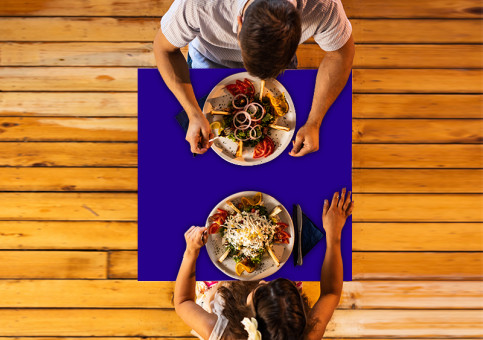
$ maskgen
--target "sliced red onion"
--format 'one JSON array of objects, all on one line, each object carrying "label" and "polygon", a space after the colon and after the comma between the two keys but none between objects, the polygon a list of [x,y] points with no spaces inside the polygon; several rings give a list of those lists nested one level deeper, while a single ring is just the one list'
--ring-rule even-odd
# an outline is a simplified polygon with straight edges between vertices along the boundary
[{"label": "sliced red onion", "polygon": [[248,136],[244,139],[243,139],[238,136],[238,131],[245,131],[245,129],[241,129],[237,128],[234,132],[234,136],[237,140],[241,141],[245,141],[251,138],[249,133]]},{"label": "sliced red onion", "polygon": [[242,94],[238,94],[233,98],[232,103],[233,107],[237,109],[243,109],[246,105],[241,106],[237,106],[235,102],[236,102],[237,98],[241,98],[240,97],[244,98],[245,102],[248,103],[248,99],[246,95]]},{"label": "sliced red onion", "polygon": [[[251,116],[252,120],[252,121],[257,122],[261,120],[264,116],[265,114],[265,110],[263,106],[258,103],[254,102],[251,103],[245,106],[244,110]],[[261,108],[262,112],[260,117],[257,119],[255,116],[258,110],[257,107]],[[250,108],[253,108],[251,111]]]},{"label": "sliced red onion", "polygon": [[[247,129],[250,125],[252,120],[250,114],[244,111],[238,111],[233,118],[233,126],[234,124],[235,128],[242,129],[242,130]],[[241,119],[238,117],[244,117],[244,120],[243,118]]]},{"label": "sliced red onion", "polygon": [[[262,133],[260,125],[256,125],[251,128],[249,135],[252,140],[255,140],[261,137]],[[257,135],[257,128],[258,128],[260,132],[260,136]]]}]

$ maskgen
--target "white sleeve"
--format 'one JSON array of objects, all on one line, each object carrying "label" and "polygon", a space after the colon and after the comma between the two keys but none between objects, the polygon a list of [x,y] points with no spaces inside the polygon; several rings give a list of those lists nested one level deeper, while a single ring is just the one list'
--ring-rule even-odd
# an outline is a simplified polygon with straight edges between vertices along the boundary
[{"label": "white sleeve", "polygon": [[195,39],[199,32],[199,17],[198,2],[195,0],[175,0],[161,20],[161,30],[169,42],[173,45],[180,48],[185,46],[194,39]]},{"label": "white sleeve", "polygon": [[346,15],[340,0],[331,0],[328,6],[325,18],[324,19],[319,26],[314,35],[314,39],[322,49],[329,52],[337,50],[344,46],[350,37],[352,32],[352,27]]}]

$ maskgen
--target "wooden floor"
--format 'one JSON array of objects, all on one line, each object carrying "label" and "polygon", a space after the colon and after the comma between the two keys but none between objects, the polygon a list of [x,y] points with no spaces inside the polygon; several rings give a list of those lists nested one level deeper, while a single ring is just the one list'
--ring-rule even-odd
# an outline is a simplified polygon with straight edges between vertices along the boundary
[{"label": "wooden floor", "polygon": [[[173,282],[136,282],[137,216],[137,67],[154,67],[152,40],[170,0],[1,0],[0,11],[0,338],[40,339],[98,337],[102,339],[154,337],[175,338],[190,337],[189,330],[176,315],[171,305]],[[353,25],[356,48],[354,68],[353,141],[354,222],[353,227],[353,282],[345,284],[342,304],[328,327],[328,338],[477,338],[483,336],[483,292],[482,275],[483,221],[482,6],[479,0],[391,0],[344,0],[344,5]],[[299,61],[303,68],[315,68],[324,54],[311,40],[299,48]],[[317,293],[317,283],[304,284],[312,300]]]}]

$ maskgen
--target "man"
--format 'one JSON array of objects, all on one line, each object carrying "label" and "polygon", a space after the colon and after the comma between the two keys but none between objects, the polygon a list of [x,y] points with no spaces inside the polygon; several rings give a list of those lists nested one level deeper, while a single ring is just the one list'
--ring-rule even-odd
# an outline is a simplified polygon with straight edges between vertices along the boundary
[{"label": "man", "polygon": [[156,36],[154,43],[154,50],[159,71],[165,82],[187,113],[190,121],[186,137],[193,153],[205,153],[210,146],[209,140],[212,135],[209,124],[197,102],[190,82],[188,65],[179,48],[189,45],[189,55],[188,62],[192,68],[246,68],[249,73],[262,79],[275,77],[287,68],[296,68],[295,50],[299,44],[313,37],[320,47],[327,52],[318,69],[313,101],[307,122],[299,129],[290,155],[297,157],[319,150],[319,132],[323,117],[346,83],[351,70],[354,53],[354,45],[351,26],[345,14],[340,0],[175,0],[161,21],[161,27]]}]

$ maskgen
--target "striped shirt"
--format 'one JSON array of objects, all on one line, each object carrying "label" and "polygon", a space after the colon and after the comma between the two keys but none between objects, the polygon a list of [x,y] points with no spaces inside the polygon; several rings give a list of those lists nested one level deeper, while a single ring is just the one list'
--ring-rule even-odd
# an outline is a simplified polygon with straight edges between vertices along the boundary
[{"label": "striped shirt", "polygon": [[[161,18],[161,30],[169,42],[173,45],[180,48],[189,44],[189,53],[193,61],[192,68],[215,68],[220,67],[243,68],[242,55],[237,39],[237,33],[238,29],[237,16],[241,16],[244,7],[248,0],[175,0],[165,15]],[[298,0],[298,8],[301,14],[302,34],[300,44],[312,37],[323,50],[328,51],[337,50],[343,46],[351,36],[352,30],[351,24],[347,18],[340,0]]]}]

